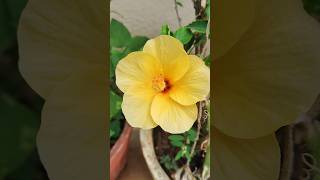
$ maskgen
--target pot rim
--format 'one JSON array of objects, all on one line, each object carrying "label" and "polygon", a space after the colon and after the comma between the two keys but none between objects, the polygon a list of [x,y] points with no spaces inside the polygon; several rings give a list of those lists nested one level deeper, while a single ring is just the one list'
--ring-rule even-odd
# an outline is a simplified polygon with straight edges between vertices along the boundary
[{"label": "pot rim", "polygon": [[145,160],[149,170],[151,172],[153,179],[158,180],[170,180],[169,176],[166,173],[161,166],[158,160],[154,149],[153,136],[153,129],[147,130],[140,129],[139,133],[140,137],[140,141],[143,154]]}]

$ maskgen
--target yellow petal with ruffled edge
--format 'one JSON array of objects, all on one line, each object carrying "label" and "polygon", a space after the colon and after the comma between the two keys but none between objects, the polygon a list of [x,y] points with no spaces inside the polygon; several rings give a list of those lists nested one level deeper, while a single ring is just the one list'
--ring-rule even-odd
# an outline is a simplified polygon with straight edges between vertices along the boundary
[{"label": "yellow petal with ruffled edge", "polygon": [[106,8],[108,3],[104,1],[92,1],[80,0],[75,3],[73,1],[55,0],[33,0],[28,2],[22,14],[18,30],[19,52],[20,57],[19,66],[22,75],[35,91],[45,98],[49,96],[52,90],[56,87],[58,83],[66,79],[74,70],[78,70],[92,65],[105,66],[105,57],[107,53],[106,42],[106,33],[107,22],[105,19],[107,16]]},{"label": "yellow petal with ruffled edge", "polygon": [[164,131],[175,134],[182,133],[189,130],[192,126],[196,120],[197,116],[197,108],[196,104],[195,104],[188,106],[184,106],[176,102],[170,98],[167,94],[161,94],[163,93],[156,95],[152,103],[151,108],[151,115],[155,123],[159,125]]},{"label": "yellow petal with ruffled edge", "polygon": [[50,179],[76,179],[80,180],[95,179],[104,179],[107,177],[106,172],[106,150],[107,108],[107,84],[105,79],[106,75],[106,69],[102,71],[98,70],[83,71],[73,74],[66,80],[60,83],[52,92],[46,101],[42,113],[42,120],[40,129],[37,138],[37,143],[41,160],[43,163]]},{"label": "yellow petal with ruffled edge", "polygon": [[255,139],[238,139],[227,136],[221,133],[217,130],[213,129],[212,133],[213,141],[213,179],[222,180],[235,180],[240,178],[247,180],[278,180],[280,169],[280,149],[277,141],[274,135],[269,135],[261,138]]},{"label": "yellow petal with ruffled edge", "polygon": [[145,45],[143,49],[143,52],[147,53],[153,56],[161,62],[164,74],[164,76],[171,82],[169,83],[173,83],[181,78],[186,73],[189,68],[189,60],[188,56],[183,47],[182,43],[178,40],[170,36],[166,35],[161,35],[153,39],[148,40]]},{"label": "yellow petal with ruffled edge", "polygon": [[222,0],[214,2],[213,9],[213,26],[214,48],[213,52],[214,59],[218,58],[224,55],[228,50],[232,48],[253,23],[255,18],[255,4],[254,0],[243,0],[239,1],[229,0]]},{"label": "yellow petal with ruffled edge", "polygon": [[[320,25],[303,10],[302,2],[285,0],[280,1],[276,0],[270,1],[259,1],[257,12],[257,20],[255,24],[239,42],[226,54],[221,58],[216,61],[213,67],[213,91],[214,125],[224,133],[234,137],[245,138],[252,138],[265,136],[275,131],[282,126],[289,124],[295,120],[300,114],[308,110],[316,98],[320,91],[320,53],[319,49],[320,45],[320,37],[314,35],[320,33]],[[273,13],[269,13],[271,8]]]},{"label": "yellow petal with ruffled edge", "polygon": [[146,53],[142,52],[133,52],[124,58],[120,60],[116,67],[115,73],[116,75],[116,83],[119,88],[122,92],[127,93],[128,89],[138,87],[147,88],[152,89],[152,79],[160,74],[162,74],[162,70],[160,62],[157,59],[150,55]]},{"label": "yellow petal with ruffled edge", "polygon": [[208,67],[204,64],[203,60],[198,57],[194,55],[189,55],[190,61],[190,67],[188,71],[186,73],[180,80],[173,84],[169,92],[170,97],[176,101],[177,102],[183,105],[191,105],[203,100],[205,100],[206,96],[209,94],[210,88],[210,71]]},{"label": "yellow petal with ruffled edge", "polygon": [[145,129],[150,129],[156,127],[157,125],[153,120],[150,113],[151,109],[151,105],[154,97],[157,94],[151,89],[150,89],[142,87],[134,87],[136,88],[131,88],[125,93],[123,97],[122,108],[123,113],[127,121],[131,126],[140,128]]}]

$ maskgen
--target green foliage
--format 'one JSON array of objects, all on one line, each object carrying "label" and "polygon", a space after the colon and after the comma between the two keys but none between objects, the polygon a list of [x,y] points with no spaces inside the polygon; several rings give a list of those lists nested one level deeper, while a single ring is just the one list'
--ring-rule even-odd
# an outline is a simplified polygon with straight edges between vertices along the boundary
[{"label": "green foliage", "polygon": [[162,25],[160,32],[161,35],[170,35],[171,33],[171,32],[168,25],[166,24],[164,25]]},{"label": "green foliage", "polygon": [[207,66],[210,67],[211,63],[211,57],[209,54],[205,59],[204,57],[204,61]]},{"label": "green foliage", "polygon": [[109,72],[110,78],[111,78],[115,76],[115,70],[116,66],[120,59],[123,59],[121,58],[125,57],[125,53],[122,52],[114,48],[113,47],[110,51],[110,68]]},{"label": "green foliage", "polygon": [[207,0],[205,11],[205,13],[206,17],[210,17],[210,0]]},{"label": "green foliage", "polygon": [[114,19],[111,20],[110,29],[110,46],[113,47],[117,47],[119,48],[124,47],[131,38],[130,32],[128,30],[122,23]]},{"label": "green foliage", "polygon": [[183,156],[183,151],[181,150],[179,150],[174,159],[176,160],[180,160]]},{"label": "green foliage", "polygon": [[199,20],[195,21],[186,26],[187,28],[191,29],[192,32],[196,32],[205,34],[206,33],[207,25],[208,21],[206,20]]},{"label": "green foliage", "polygon": [[179,28],[174,34],[174,37],[181,41],[181,43],[185,45],[186,44],[190,42],[193,37],[193,34],[190,29],[186,27],[181,27],[183,28]]},{"label": "green foliage", "polygon": [[124,52],[126,54],[127,54],[131,52],[136,51],[142,50],[141,49],[148,40],[148,38],[144,36],[136,36],[132,38],[128,43]]},{"label": "green foliage", "polygon": [[197,134],[196,130],[193,128],[192,128],[188,131],[187,132],[187,139],[192,142],[194,142]]},{"label": "green foliage", "polygon": [[178,169],[178,167],[175,160],[173,159],[168,155],[163,155],[165,156],[161,156],[160,159],[160,163],[164,165],[166,169],[170,170],[174,170]]},{"label": "green foliage", "polygon": [[168,136],[168,139],[171,141],[183,141],[185,139],[184,136],[180,135],[174,135],[176,134]]},{"label": "green foliage", "polygon": [[185,144],[181,141],[170,141],[171,145],[175,146],[176,147],[181,147]]},{"label": "green foliage", "polygon": [[115,140],[120,136],[121,132],[121,125],[120,120],[116,119],[112,119],[114,120],[111,120],[110,127],[110,138],[111,140]]},{"label": "green foliage", "polygon": [[110,100],[110,111],[109,113],[110,119],[116,115],[121,109],[121,106],[122,98],[112,91],[111,90],[109,94]]},{"label": "green foliage", "polygon": [[0,151],[1,155],[0,164],[0,180],[6,175],[21,166],[26,159],[31,153],[35,148],[35,141],[36,135],[38,128],[38,121],[39,117],[37,115],[8,95],[0,92],[0,113],[1,125],[0,138],[1,146]]},{"label": "green foliage", "polygon": [[[203,47],[207,40],[206,29],[207,31],[207,25],[208,21],[206,20],[196,20],[188,25],[180,28],[178,29],[173,33],[171,31],[168,25],[163,25],[161,28],[161,34],[164,35],[169,35],[174,37],[180,41],[184,46],[184,49],[188,52],[195,48],[199,49],[203,48]],[[207,58],[206,64],[209,66],[210,61]]]},{"label": "green foliage", "polygon": [[179,160],[184,157],[189,161],[191,161],[191,157],[190,153],[191,151],[191,147],[189,146],[183,145],[185,146],[182,146],[178,152],[175,157],[175,160]]},{"label": "green foliage", "polygon": [[110,78],[114,77],[115,73],[114,73],[117,63],[123,58],[131,52],[140,50],[144,45],[148,39],[147,37],[143,36],[136,36],[132,37],[132,36],[127,28],[120,22],[114,19],[112,19],[110,25],[110,74]]},{"label": "green foliage", "polygon": [[182,158],[186,158],[189,162],[191,159],[190,152],[191,150],[192,142],[194,142],[197,134],[196,135],[196,130],[193,128],[190,129],[190,130],[182,134],[177,134],[169,135],[168,138],[172,146],[179,148],[179,150],[175,156],[174,160],[179,160]]}]

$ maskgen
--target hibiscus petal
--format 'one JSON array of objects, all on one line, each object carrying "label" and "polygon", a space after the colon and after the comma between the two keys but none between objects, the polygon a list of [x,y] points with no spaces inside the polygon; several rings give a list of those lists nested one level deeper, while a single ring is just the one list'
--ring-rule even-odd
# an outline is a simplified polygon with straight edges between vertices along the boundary
[{"label": "hibiscus petal", "polygon": [[144,86],[146,88],[151,89],[152,87],[152,78],[162,73],[162,71],[160,63],[157,59],[150,55],[146,53],[142,52],[133,52],[121,60],[119,62],[117,66],[115,71],[116,75],[116,83],[119,88],[122,92],[127,93],[129,88],[132,88]]},{"label": "hibiscus petal", "polygon": [[213,10],[214,22],[213,34],[214,36],[214,58],[218,58],[225,54],[242,36],[254,22],[255,8],[255,2],[252,0],[244,0],[240,1],[228,0],[218,1],[214,2]]},{"label": "hibiscus petal", "polygon": [[156,93],[152,90],[141,87],[139,88],[133,88],[129,89],[128,93],[125,93],[123,97],[122,109],[123,113],[126,118],[127,121],[131,126],[146,129],[150,129],[156,127],[157,125],[153,120],[150,113],[151,109],[151,105],[154,97]]},{"label": "hibiscus petal", "polygon": [[143,51],[150,54],[156,58],[161,62],[163,69],[165,77],[169,79],[171,83],[172,83],[178,80],[186,73],[189,68],[189,59],[180,41],[170,36],[166,35],[161,35],[156,38],[149,40],[148,40],[143,49]]},{"label": "hibiscus petal", "polygon": [[190,67],[189,69],[186,73],[180,80],[173,84],[169,92],[170,97],[179,103],[183,105],[190,105],[194,104],[199,101],[204,100],[208,94],[210,90],[210,73],[209,69],[200,58],[194,55],[189,55],[190,61]]},{"label": "hibiscus petal", "polygon": [[104,0],[99,2],[82,0],[78,1],[46,0],[33,0],[29,1],[21,16],[18,32],[19,50],[20,59],[19,63],[20,69],[24,77],[32,87],[43,97],[47,97],[57,84],[65,79],[75,70],[88,67],[96,64],[105,66],[106,46],[106,9],[107,5]]},{"label": "hibiscus petal", "polygon": [[217,130],[213,129],[213,174],[213,179],[222,180],[228,180],[226,179],[234,180],[239,178],[249,180],[277,180],[279,175],[280,169],[280,149],[276,139],[274,135],[271,135],[256,139],[238,139],[227,136],[221,133]]},{"label": "hibiscus petal", "polygon": [[155,123],[159,125],[162,129],[170,133],[176,134],[181,133],[182,133],[189,130],[192,126],[196,120],[197,116],[197,108],[196,104],[195,104],[188,106],[184,106],[179,104],[170,98],[168,95],[164,94],[159,94],[155,96],[151,106],[151,115]]},{"label": "hibiscus petal", "polygon": [[42,112],[42,120],[40,130],[37,137],[37,143],[41,159],[45,167],[50,179],[77,179],[81,180],[92,179],[104,179],[107,177],[106,172],[107,167],[106,154],[107,150],[106,146],[107,98],[107,93],[106,73],[99,71],[84,71],[72,75],[53,90],[51,94],[47,99]]},{"label": "hibiscus petal", "polygon": [[320,91],[320,53],[319,49],[320,45],[320,37],[314,34],[320,34],[320,28],[319,24],[305,13],[302,6],[302,2],[285,0],[279,1],[273,0],[271,1],[261,1],[257,12],[257,20],[255,24],[233,48],[225,55],[216,61],[213,67],[213,78],[214,120],[215,126],[226,134],[236,137],[243,138],[251,138],[264,136],[273,132],[280,127],[291,123],[302,113],[307,111],[311,106]]}]

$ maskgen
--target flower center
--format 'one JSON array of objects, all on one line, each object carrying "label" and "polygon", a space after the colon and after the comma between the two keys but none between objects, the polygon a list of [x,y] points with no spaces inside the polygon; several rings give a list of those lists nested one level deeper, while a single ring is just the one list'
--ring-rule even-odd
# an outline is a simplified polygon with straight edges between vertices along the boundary
[{"label": "flower center", "polygon": [[162,92],[164,93],[168,91],[170,87],[169,81],[168,80],[164,78],[162,74],[160,74],[160,75],[153,78],[152,81],[152,88],[158,92]]}]

